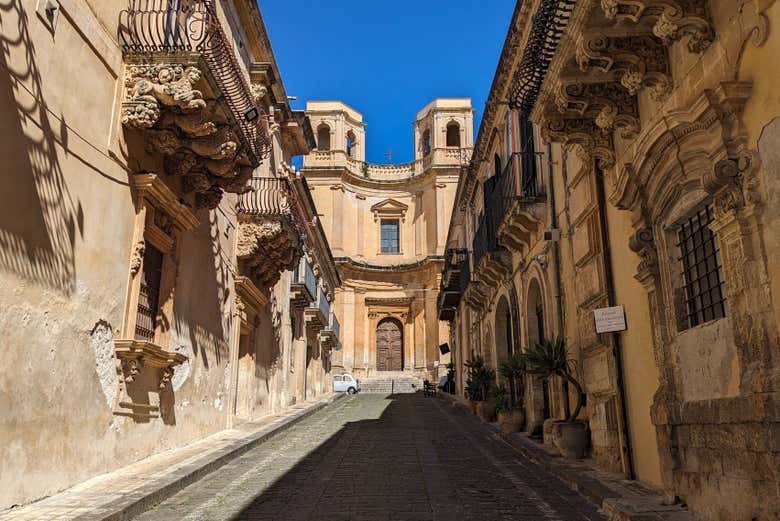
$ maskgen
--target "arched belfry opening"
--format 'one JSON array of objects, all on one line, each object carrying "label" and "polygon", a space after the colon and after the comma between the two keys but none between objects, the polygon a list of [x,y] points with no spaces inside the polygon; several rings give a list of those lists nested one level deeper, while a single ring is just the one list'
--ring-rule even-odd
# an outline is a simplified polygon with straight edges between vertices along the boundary
[{"label": "arched belfry opening", "polygon": [[403,359],[403,325],[398,319],[392,318],[386,318],[379,322],[376,332],[376,340],[377,344],[376,349],[376,367],[377,371],[402,371],[404,362]]},{"label": "arched belfry opening", "polygon": [[327,151],[331,150],[331,133],[330,128],[326,123],[321,123],[317,128],[317,151]]},{"label": "arched belfry opening", "polygon": [[446,147],[461,147],[460,126],[457,122],[453,121],[447,125],[446,132]]},{"label": "arched belfry opening", "polygon": [[357,139],[355,133],[351,130],[346,133],[346,149],[348,157],[352,158],[356,158],[357,148]]}]

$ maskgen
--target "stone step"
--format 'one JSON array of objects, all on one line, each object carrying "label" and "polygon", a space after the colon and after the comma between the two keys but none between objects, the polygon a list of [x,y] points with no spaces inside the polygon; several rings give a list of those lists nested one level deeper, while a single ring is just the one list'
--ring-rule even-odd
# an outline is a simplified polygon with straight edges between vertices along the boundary
[{"label": "stone step", "polygon": [[401,374],[397,376],[386,375],[370,377],[365,379],[360,379],[361,388],[361,392],[369,394],[383,394],[400,393],[404,394],[416,392],[423,389],[423,382],[419,379],[413,376],[406,374]]}]

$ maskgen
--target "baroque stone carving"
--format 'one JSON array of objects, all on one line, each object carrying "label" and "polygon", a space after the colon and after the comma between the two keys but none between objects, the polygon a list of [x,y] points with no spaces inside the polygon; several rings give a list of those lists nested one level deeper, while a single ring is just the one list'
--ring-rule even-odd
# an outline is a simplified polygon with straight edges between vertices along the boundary
[{"label": "baroque stone carving", "polygon": [[701,53],[707,49],[714,39],[714,32],[707,13],[705,0],[600,0],[601,8],[608,19],[637,23],[647,20],[653,24],[652,33],[666,45],[670,45],[679,40],[687,38],[687,46],[690,52]]},{"label": "baroque stone carving", "polygon": [[621,85],[628,90],[631,95],[637,94],[640,89],[646,87],[650,89],[651,97],[657,101],[663,100],[669,93],[673,86],[668,63],[668,51],[657,38],[645,36],[608,37],[599,35],[580,38],[577,44],[575,58],[580,70],[586,72],[591,69],[595,69],[620,81]]},{"label": "baroque stone carving", "polygon": [[637,279],[641,281],[648,275],[657,273],[659,268],[658,265],[658,257],[652,228],[648,227],[642,227],[631,236],[629,240],[629,248],[640,256],[640,262],[637,268]]},{"label": "baroque stone carving", "polygon": [[589,157],[584,160],[594,157],[599,161],[599,167],[606,171],[614,167],[616,159],[611,135],[598,128],[593,120],[587,119],[571,119],[559,117],[550,117],[543,122],[542,129],[543,139],[553,141],[561,142],[567,145],[580,145],[581,150]]},{"label": "baroque stone carving", "polygon": [[121,363],[122,363],[122,369],[125,376],[125,382],[129,383],[133,382],[143,366],[143,361],[139,359],[123,359]]},{"label": "baroque stone carving", "polygon": [[635,97],[629,93],[619,83],[611,82],[609,83],[583,84],[562,84],[557,91],[555,102],[559,112],[565,115],[575,114],[579,117],[592,118],[599,129],[608,132],[619,130],[623,138],[630,139],[636,136],[640,128],[638,108]]},{"label": "baroque stone carving", "polygon": [[162,112],[160,105],[177,108],[184,112],[190,112],[205,108],[206,104],[202,92],[193,88],[201,77],[201,72],[197,67],[178,64],[159,63],[147,65],[132,65],[128,69],[125,81],[126,96],[122,104],[122,124],[137,129],[149,129],[156,123]]},{"label": "baroque stone carving", "polygon": [[135,244],[131,257],[130,266],[130,272],[133,277],[138,274],[140,270],[145,252],[146,247],[145,242],[142,240]]},{"label": "baroque stone carving", "polygon": [[238,255],[244,269],[260,289],[273,287],[279,279],[282,272],[293,269],[300,259],[302,253],[301,248],[300,237],[289,218],[284,217],[262,216],[249,216],[239,224],[238,235]]},{"label": "baroque stone carving", "polygon": [[213,209],[219,204],[223,192],[243,193],[248,189],[246,185],[253,169],[243,143],[234,130],[232,123],[215,100],[207,100],[197,87],[203,80],[198,64],[161,63],[129,64],[126,70],[124,99],[122,103],[122,123],[126,128],[144,131],[145,149],[150,155],[164,155],[165,170],[168,175],[184,177],[183,188],[188,192],[194,193],[196,206]]}]

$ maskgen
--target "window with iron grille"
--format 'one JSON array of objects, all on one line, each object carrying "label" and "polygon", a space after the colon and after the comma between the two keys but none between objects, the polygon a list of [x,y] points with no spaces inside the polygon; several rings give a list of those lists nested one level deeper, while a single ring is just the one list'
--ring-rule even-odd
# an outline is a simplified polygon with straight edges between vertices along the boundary
[{"label": "window with iron grille", "polygon": [[691,328],[704,323],[724,317],[726,313],[726,301],[719,248],[714,234],[709,228],[712,218],[711,208],[707,206],[699,211],[682,224],[678,231],[681,267],[683,272],[687,328]]},{"label": "window with iron grille", "polygon": [[381,224],[381,253],[400,253],[400,240],[399,222],[397,219],[389,220],[382,219]]},{"label": "window with iron grille", "polygon": [[159,310],[159,300],[163,258],[164,254],[147,241],[144,255],[139,297],[138,301],[135,334],[136,340],[154,341],[157,317]]}]

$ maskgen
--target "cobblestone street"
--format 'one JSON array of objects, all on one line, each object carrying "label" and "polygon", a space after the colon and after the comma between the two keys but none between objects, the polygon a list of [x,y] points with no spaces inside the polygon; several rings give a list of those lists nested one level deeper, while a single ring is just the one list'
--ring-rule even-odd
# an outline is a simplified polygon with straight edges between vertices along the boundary
[{"label": "cobblestone street", "polygon": [[417,395],[397,395],[393,397],[366,394],[343,399],[300,422],[289,430],[251,450],[135,519],[150,521],[244,519],[251,520],[303,520],[356,521],[388,520],[411,521],[438,520],[605,520],[589,502],[497,438],[474,417],[452,409],[447,403]]}]

